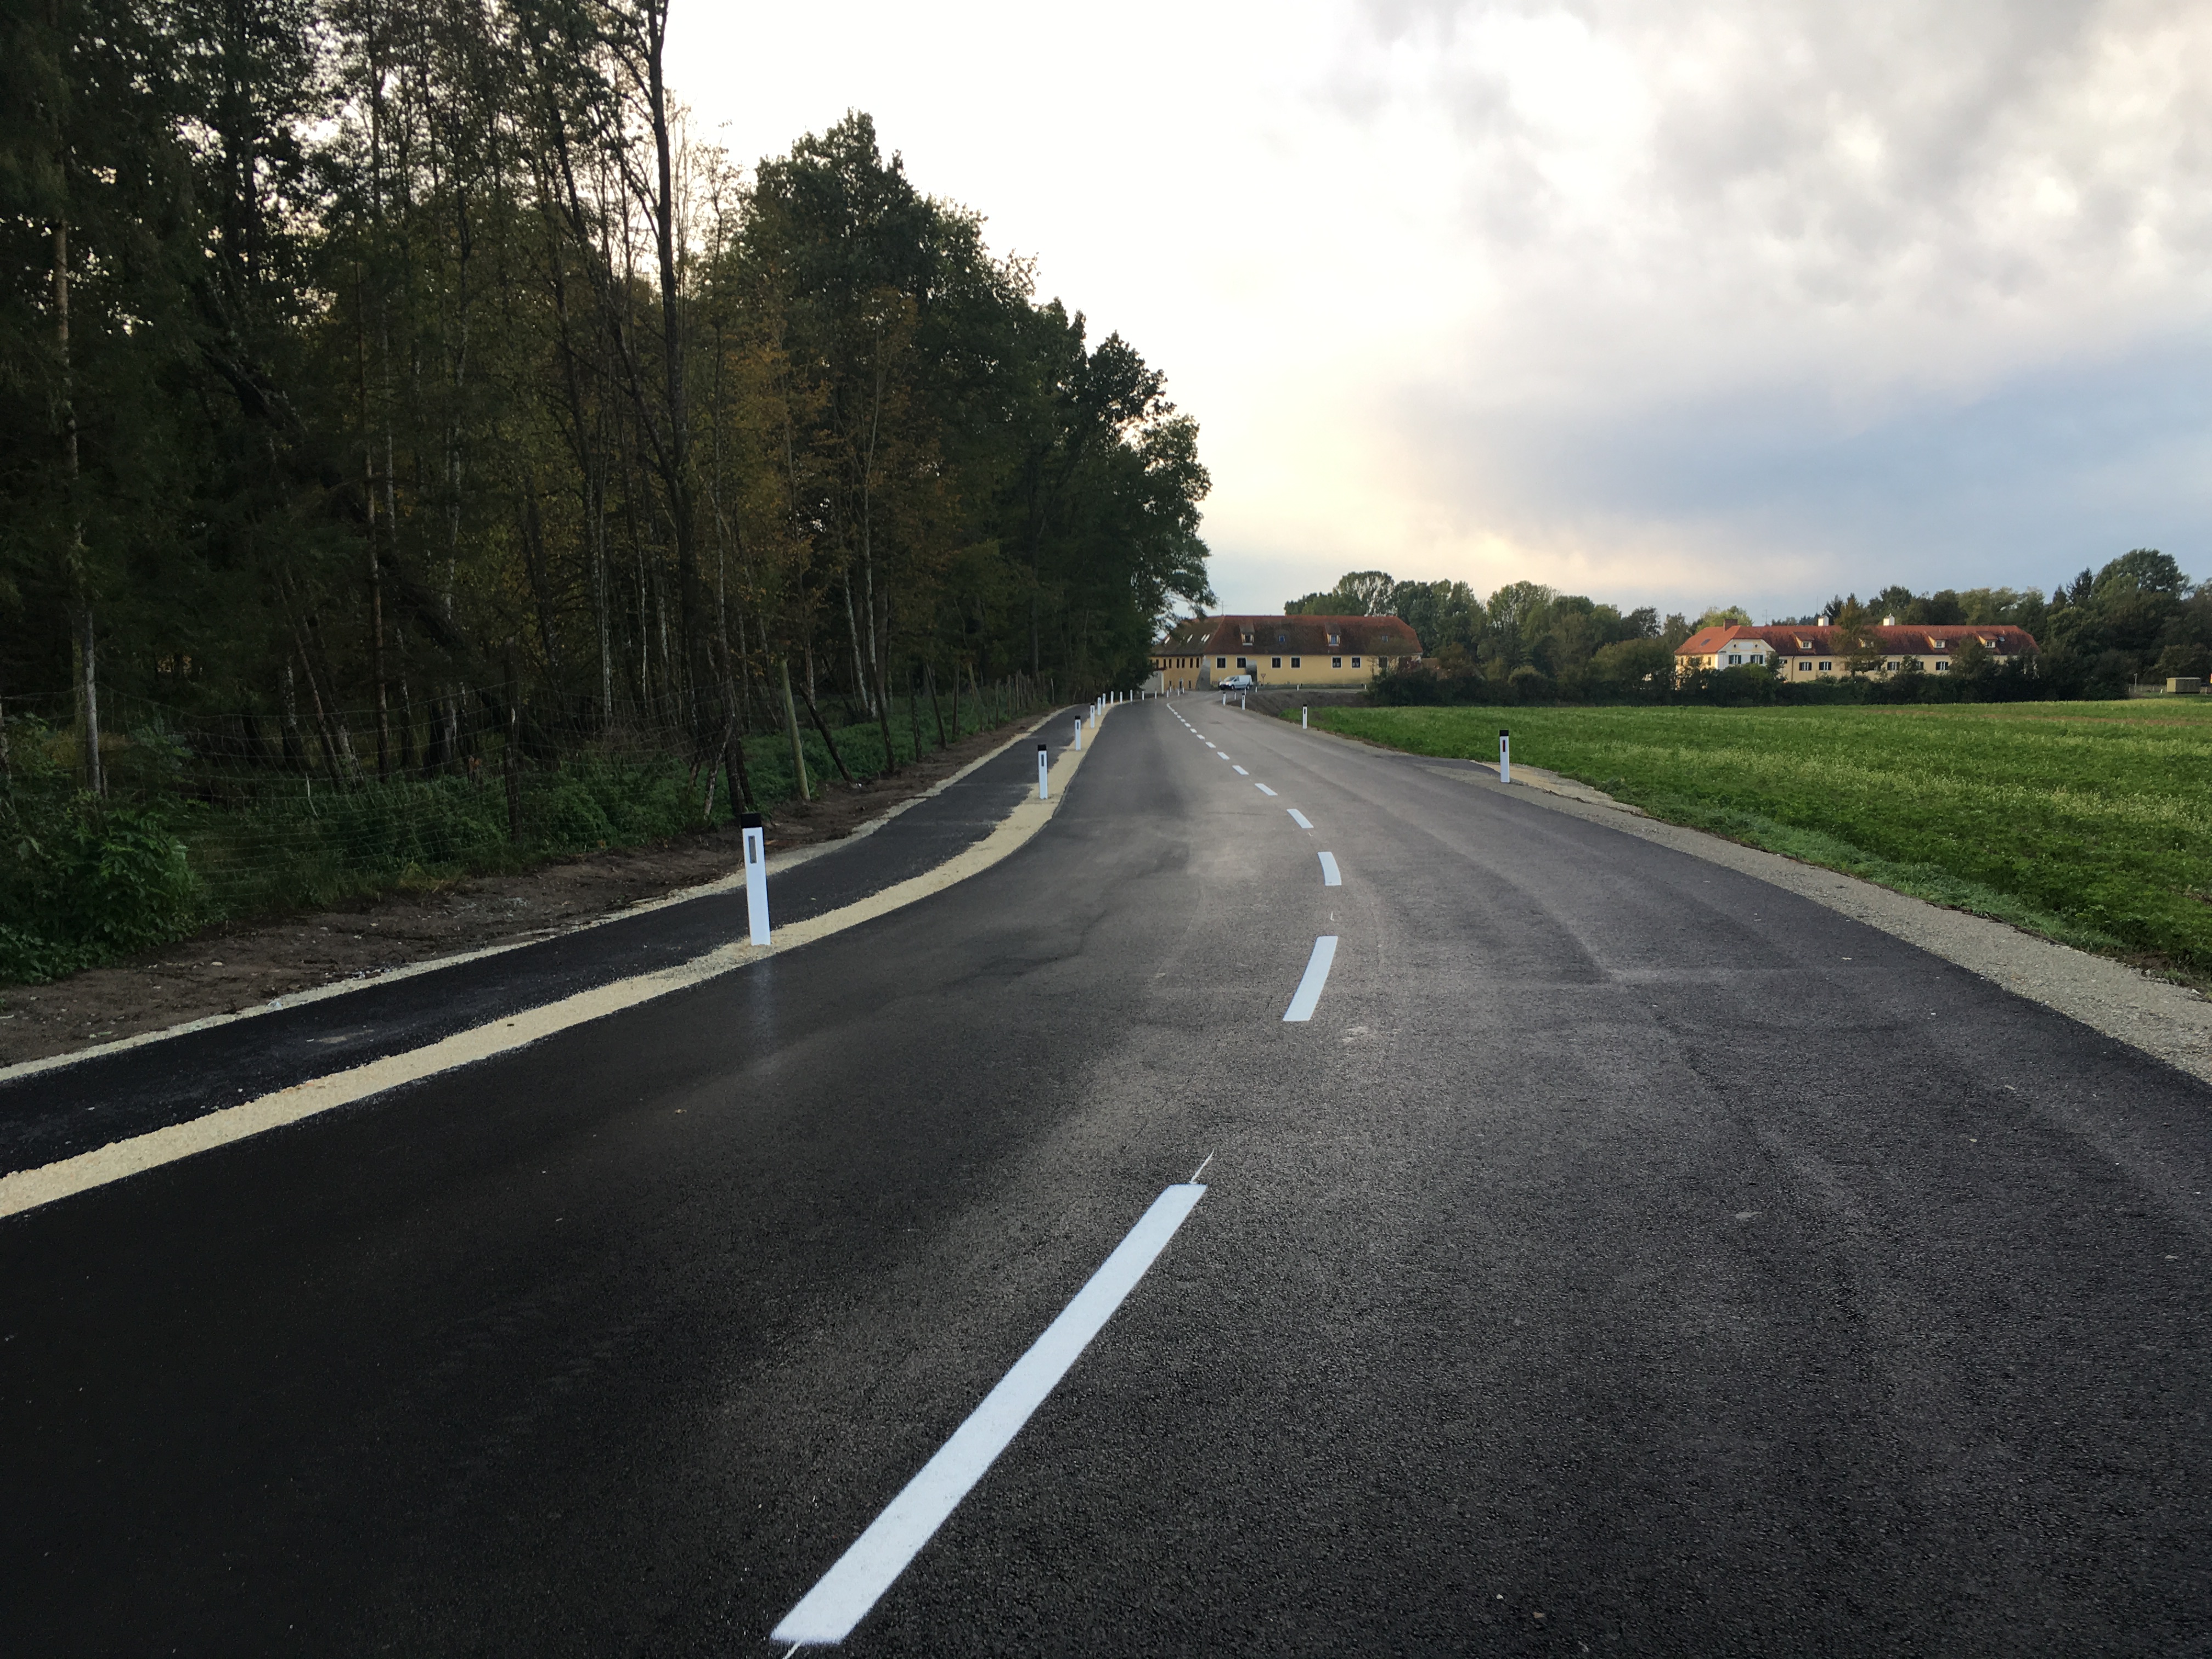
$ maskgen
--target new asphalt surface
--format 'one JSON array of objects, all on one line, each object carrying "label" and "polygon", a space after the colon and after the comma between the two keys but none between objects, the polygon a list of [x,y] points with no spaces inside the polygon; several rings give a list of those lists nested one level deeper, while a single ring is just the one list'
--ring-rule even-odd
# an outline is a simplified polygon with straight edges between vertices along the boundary
[{"label": "new asphalt surface", "polygon": [[[178,1123],[316,1077],[425,1046],[442,1037],[608,982],[674,966],[749,935],[747,898],[740,887],[422,973],[368,983],[349,992],[0,1081],[0,1174],[43,1165],[127,1136]],[[1076,711],[1070,710],[934,796],[922,799],[874,831],[770,874],[768,906],[776,924],[789,924],[836,909],[930,869],[981,839],[1036,787],[1036,741],[1047,741],[1054,757],[1071,742]]]},{"label": "new asphalt surface", "polygon": [[[1117,709],[1045,830],[992,870],[878,921],[515,1052],[0,1222],[0,1600],[8,1650],[27,1653],[769,1654],[768,1633],[970,1413],[1161,1193],[1206,1160],[1204,1198],[1097,1339],[848,1642],[857,1654],[2197,1653],[2212,1644],[2212,1367],[2205,1349],[2209,1091],[2191,1079],[1901,943],[1749,878],[1413,763],[1194,700]],[[1311,1020],[1281,1018],[1321,935],[1340,942]]]}]

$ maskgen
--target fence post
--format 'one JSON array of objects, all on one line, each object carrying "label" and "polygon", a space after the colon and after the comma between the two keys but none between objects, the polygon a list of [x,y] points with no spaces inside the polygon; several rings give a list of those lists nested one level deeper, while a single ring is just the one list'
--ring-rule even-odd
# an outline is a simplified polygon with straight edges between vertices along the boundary
[{"label": "fence post", "polygon": [[746,812],[742,818],[748,918],[750,944],[764,947],[771,942],[763,816],[757,812]]}]

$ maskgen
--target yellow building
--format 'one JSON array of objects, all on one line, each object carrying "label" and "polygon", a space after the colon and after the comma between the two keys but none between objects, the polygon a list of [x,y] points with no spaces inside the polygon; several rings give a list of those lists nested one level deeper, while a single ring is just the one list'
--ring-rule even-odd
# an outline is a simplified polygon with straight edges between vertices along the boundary
[{"label": "yellow building", "polygon": [[1422,647],[1413,628],[1395,616],[1332,617],[1328,616],[1208,616],[1179,623],[1152,648],[1153,690],[1190,691],[1205,690],[1241,675],[1249,675],[1255,687],[1364,687],[1377,672],[1419,658]]}]

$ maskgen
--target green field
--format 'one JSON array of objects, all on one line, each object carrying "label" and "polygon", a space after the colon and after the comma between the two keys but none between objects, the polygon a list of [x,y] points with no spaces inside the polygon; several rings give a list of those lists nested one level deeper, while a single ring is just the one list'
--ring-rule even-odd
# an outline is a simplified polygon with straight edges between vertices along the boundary
[{"label": "green field", "polygon": [[1512,729],[1514,759],[1590,784],[1652,813],[2199,981],[2212,980],[2212,701],[1868,708],[1316,708],[1313,720],[1326,729],[1419,754],[1495,759],[1499,726]]}]

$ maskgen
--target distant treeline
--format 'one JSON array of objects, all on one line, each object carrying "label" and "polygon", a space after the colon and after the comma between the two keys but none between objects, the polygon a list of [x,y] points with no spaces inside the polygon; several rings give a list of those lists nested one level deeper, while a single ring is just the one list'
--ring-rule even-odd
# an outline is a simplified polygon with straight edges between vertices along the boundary
[{"label": "distant treeline", "polygon": [[2136,682],[2212,674],[2212,587],[2198,588],[2165,553],[2136,549],[2051,592],[1998,587],[1918,593],[1893,584],[1863,601],[1856,593],[1834,597],[1820,610],[1769,622],[1828,623],[1846,629],[1880,624],[2017,624],[2034,636],[2041,648],[2033,659],[2011,666],[1983,663],[1972,653],[1959,672],[1785,684],[1764,667],[1742,667],[1674,680],[1673,651],[1700,627],[1755,622],[1740,607],[1714,608],[1697,617],[1620,608],[1527,581],[1507,585],[1483,600],[1463,581],[1398,582],[1382,571],[1349,572],[1334,589],[1287,603],[1289,613],[1395,614],[1413,627],[1423,642],[1424,660],[1377,678],[1374,695],[1384,702],[1547,702],[1565,701],[1842,702],[1983,701],[2123,697]]},{"label": "distant treeline", "polygon": [[1091,343],[1082,316],[1034,295],[1030,264],[988,253],[977,215],[921,191],[860,113],[746,173],[688,126],[665,62],[666,1],[58,0],[7,8],[0,34],[0,243],[7,264],[0,355],[0,695],[68,699],[86,787],[101,790],[100,694],[282,720],[296,763],[381,780],[460,769],[465,700],[498,723],[507,696],[611,720],[624,707],[677,708],[691,738],[785,722],[781,676],[888,726],[896,698],[1018,673],[1077,692],[1138,679],[1156,623],[1176,599],[1208,601],[1195,423],[1165,398],[1162,375],[1118,336]]}]

